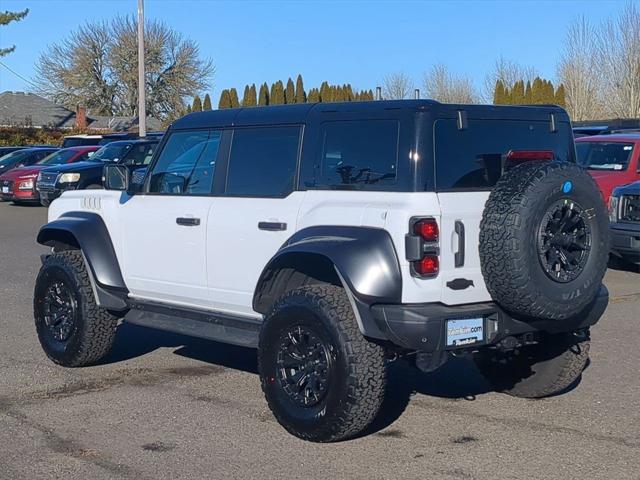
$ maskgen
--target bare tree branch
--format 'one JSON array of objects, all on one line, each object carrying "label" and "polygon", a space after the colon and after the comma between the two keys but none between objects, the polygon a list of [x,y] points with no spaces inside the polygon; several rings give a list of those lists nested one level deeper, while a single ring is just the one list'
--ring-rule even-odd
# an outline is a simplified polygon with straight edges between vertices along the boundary
[{"label": "bare tree branch", "polygon": [[461,103],[470,104],[479,102],[479,96],[470,77],[464,76],[456,76],[443,64],[438,64],[433,66],[430,72],[426,73],[424,79],[424,86],[427,97],[445,103]]},{"label": "bare tree branch", "polygon": [[[137,111],[137,21],[132,17],[119,16],[107,23],[89,23],[75,31],[65,40],[50,47],[39,59],[36,66],[36,79],[40,93],[69,107],[82,102],[92,113],[110,115],[135,115]],[[145,56],[147,111],[149,115],[162,119],[172,118],[181,114],[185,107],[184,99],[193,96],[210,86],[210,80],[215,70],[211,59],[201,59],[197,45],[161,22],[150,21],[145,24]]]},{"label": "bare tree branch", "polygon": [[384,77],[383,81],[382,90],[383,98],[388,99],[405,99],[411,97],[414,86],[413,80],[409,76],[402,72],[397,72]]}]

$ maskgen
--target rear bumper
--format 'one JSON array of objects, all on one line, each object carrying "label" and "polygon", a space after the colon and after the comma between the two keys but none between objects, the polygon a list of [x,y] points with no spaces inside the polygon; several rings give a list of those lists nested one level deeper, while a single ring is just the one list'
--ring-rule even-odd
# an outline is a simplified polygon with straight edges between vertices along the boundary
[{"label": "rear bumper", "polygon": [[[517,319],[507,313],[493,302],[453,306],[449,306],[439,303],[390,305],[375,305],[371,307],[371,312],[378,325],[383,326],[392,342],[400,347],[431,353],[440,351],[474,349],[497,344],[508,337],[540,332],[557,333],[574,331],[587,328],[597,323],[607,307],[609,296],[606,287],[602,286],[594,302],[581,314],[569,320],[533,320]],[[472,319],[470,318],[484,318],[484,340],[472,345],[457,346],[448,346],[446,340],[446,326],[448,320]]]},{"label": "rear bumper", "polygon": [[623,223],[611,224],[610,232],[611,248],[612,253],[618,257],[622,257],[631,262],[640,265],[640,224],[634,223],[623,224]]}]

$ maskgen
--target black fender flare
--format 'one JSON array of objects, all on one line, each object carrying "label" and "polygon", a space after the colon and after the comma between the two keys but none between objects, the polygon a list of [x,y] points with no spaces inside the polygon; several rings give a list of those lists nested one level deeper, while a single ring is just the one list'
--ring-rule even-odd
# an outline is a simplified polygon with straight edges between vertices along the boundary
[{"label": "black fender flare", "polygon": [[267,313],[260,301],[260,292],[264,291],[264,284],[272,278],[271,273],[285,263],[288,258],[313,255],[325,258],[332,264],[351,301],[362,333],[375,338],[387,339],[386,327],[377,323],[371,314],[370,307],[377,303],[393,304],[401,302],[402,280],[399,261],[392,239],[385,229],[371,227],[336,226],[316,226],[305,228],[297,232],[286,241],[265,267],[257,282],[253,300],[253,308],[260,313]]},{"label": "black fender flare", "polygon": [[115,310],[125,310],[128,306],[126,301],[128,290],[125,284],[108,230],[102,218],[96,212],[66,212],[57,219],[44,225],[39,231],[37,237],[37,243],[55,248],[76,248],[81,250],[88,268],[98,304],[105,308]]}]

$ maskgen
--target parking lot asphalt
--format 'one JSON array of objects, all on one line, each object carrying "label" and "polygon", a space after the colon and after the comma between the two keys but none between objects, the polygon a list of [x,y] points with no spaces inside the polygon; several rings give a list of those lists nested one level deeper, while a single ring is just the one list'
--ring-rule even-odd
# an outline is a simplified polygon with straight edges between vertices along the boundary
[{"label": "parking lot asphalt", "polygon": [[311,444],[292,437],[275,422],[263,399],[256,371],[256,354],[251,350],[125,325],[119,329],[114,351],[101,366],[66,370],[47,360],[37,341],[32,316],[32,291],[41,253],[47,250],[35,243],[36,231],[46,220],[46,208],[0,205],[0,479],[179,479],[220,478],[390,479],[401,478],[444,479],[640,479],[640,273],[609,270],[605,280],[613,299],[600,323],[592,329],[591,362],[578,387],[564,395],[537,401],[513,398],[490,391],[468,359],[454,359],[434,374],[422,374],[397,361],[392,366],[392,380],[383,414],[370,435],[337,444]]}]

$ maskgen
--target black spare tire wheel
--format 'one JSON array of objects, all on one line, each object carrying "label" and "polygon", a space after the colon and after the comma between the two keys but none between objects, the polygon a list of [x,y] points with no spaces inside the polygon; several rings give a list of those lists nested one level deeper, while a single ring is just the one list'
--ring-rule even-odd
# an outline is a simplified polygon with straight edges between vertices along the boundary
[{"label": "black spare tire wheel", "polygon": [[483,276],[492,298],[512,314],[555,320],[571,318],[583,311],[596,297],[606,270],[609,250],[608,239],[608,215],[604,201],[593,179],[584,169],[572,163],[558,162],[529,162],[510,169],[499,181],[490,195],[485,207],[480,229],[480,257]]}]

